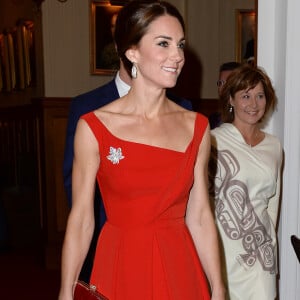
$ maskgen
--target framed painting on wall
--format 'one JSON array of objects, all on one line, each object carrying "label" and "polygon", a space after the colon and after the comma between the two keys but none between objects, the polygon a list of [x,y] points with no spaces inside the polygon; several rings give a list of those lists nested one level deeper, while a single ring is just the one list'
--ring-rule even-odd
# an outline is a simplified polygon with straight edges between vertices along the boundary
[{"label": "framed painting on wall", "polygon": [[252,64],[256,64],[257,40],[257,29],[256,14],[255,10],[236,10],[236,61],[243,62],[247,62]]},{"label": "framed painting on wall", "polygon": [[114,29],[116,18],[119,11],[122,7],[127,1],[98,1],[94,0],[91,1],[90,30],[90,64],[91,74],[106,75],[110,75],[115,73],[119,68],[119,59],[115,47],[113,39]]}]

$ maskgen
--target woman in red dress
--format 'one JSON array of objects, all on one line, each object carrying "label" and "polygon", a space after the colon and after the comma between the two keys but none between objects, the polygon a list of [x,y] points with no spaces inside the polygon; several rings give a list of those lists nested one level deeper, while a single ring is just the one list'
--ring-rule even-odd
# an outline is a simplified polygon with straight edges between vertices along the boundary
[{"label": "woman in red dress", "polygon": [[184,299],[191,300],[207,299],[224,300],[224,290],[221,278],[217,233],[208,198],[207,165],[210,152],[210,138],[207,118],[200,114],[186,110],[167,98],[165,89],[174,87],[184,64],[184,22],[177,9],[167,2],[148,2],[132,1],[121,9],[116,24],[115,38],[118,54],[132,77],[132,87],[127,95],[101,108],[81,117],[75,135],[73,173],[73,204],[68,221],[62,256],[62,280],[59,300],[73,300],[73,286],[77,279],[91,240],[94,226],[93,213],[93,194],[96,178],[102,194],[107,220],[100,234],[90,283],[101,293],[111,300],[180,300]]}]

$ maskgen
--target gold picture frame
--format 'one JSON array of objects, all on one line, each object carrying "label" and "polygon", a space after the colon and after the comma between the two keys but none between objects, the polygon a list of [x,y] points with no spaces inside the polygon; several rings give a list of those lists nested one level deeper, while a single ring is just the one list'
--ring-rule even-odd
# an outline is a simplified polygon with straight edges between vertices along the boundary
[{"label": "gold picture frame", "polygon": [[119,68],[119,60],[113,39],[113,35],[114,25],[118,12],[127,1],[100,1],[92,0],[90,7],[90,71],[92,75],[113,75]]},{"label": "gold picture frame", "polygon": [[256,64],[257,50],[257,14],[255,10],[245,9],[240,10],[239,8],[236,12],[236,61],[241,62],[247,62],[252,64]]}]

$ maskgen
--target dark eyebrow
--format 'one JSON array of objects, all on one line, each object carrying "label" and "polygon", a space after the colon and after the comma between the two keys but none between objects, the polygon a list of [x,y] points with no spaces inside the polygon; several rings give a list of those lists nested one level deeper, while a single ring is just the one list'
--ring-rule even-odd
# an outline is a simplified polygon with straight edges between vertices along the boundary
[{"label": "dark eyebrow", "polygon": [[[159,38],[170,40],[172,40],[172,38],[168,36],[161,35],[154,38],[157,39],[161,39]],[[178,41],[181,42],[185,41],[185,38],[183,37]]]},{"label": "dark eyebrow", "polygon": [[155,38],[155,39],[159,39],[160,38],[170,40],[172,40],[172,38],[168,36],[161,35],[156,37]]}]

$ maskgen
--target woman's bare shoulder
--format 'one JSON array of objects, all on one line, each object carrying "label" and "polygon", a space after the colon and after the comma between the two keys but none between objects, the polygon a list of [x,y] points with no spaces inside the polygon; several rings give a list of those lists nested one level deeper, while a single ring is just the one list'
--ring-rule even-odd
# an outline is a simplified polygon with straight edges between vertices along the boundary
[{"label": "woman's bare shoulder", "polygon": [[95,110],[94,113],[96,116],[96,117],[105,122],[105,120],[109,120],[111,118],[115,115],[118,115],[120,112],[120,100],[121,98],[118,99],[113,101]]},{"label": "woman's bare shoulder", "polygon": [[115,100],[114,100],[107,104],[103,106],[102,106],[95,110],[95,114],[102,113],[100,112],[105,112],[109,113],[110,112],[112,113],[118,111],[118,110],[120,106],[121,100],[123,98],[119,98]]}]

